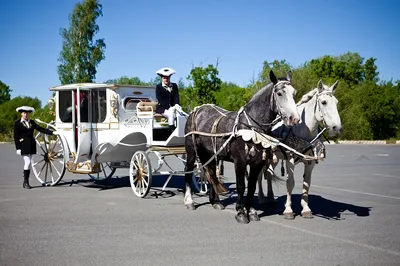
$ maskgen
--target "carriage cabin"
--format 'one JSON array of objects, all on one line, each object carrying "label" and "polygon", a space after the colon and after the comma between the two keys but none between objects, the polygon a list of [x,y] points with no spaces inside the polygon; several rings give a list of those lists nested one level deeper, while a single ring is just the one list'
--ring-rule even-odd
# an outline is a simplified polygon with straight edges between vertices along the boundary
[{"label": "carriage cabin", "polygon": [[66,85],[50,88],[50,91],[55,91],[55,97],[48,103],[54,103],[56,116],[55,127],[65,137],[71,158],[75,164],[91,160],[93,164],[92,154],[96,156],[96,162],[119,162],[129,160],[133,153],[139,149],[145,150],[151,146],[179,146],[184,144],[184,135],[185,117],[177,117],[177,128],[171,133],[165,118],[154,112],[157,104],[155,87],[92,83]]}]

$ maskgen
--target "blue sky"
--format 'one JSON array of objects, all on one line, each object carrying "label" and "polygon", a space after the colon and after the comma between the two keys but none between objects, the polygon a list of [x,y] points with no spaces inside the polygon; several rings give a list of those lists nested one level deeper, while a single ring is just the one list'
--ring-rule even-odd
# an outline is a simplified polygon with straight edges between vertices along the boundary
[{"label": "blue sky", "polygon": [[[125,76],[136,76],[145,81],[149,81],[156,76],[155,71],[162,67],[173,67],[178,73],[171,79],[176,82],[182,77],[187,85],[186,78],[193,66],[205,66],[219,61],[220,79],[233,82],[240,86],[246,86],[261,70],[263,61],[287,60],[292,66],[296,67],[312,59],[326,55],[336,56],[348,52],[356,52],[365,58],[374,57],[382,80],[400,80],[400,2],[395,0],[372,1],[346,0],[288,0],[284,1],[252,0],[205,0],[199,1],[177,0],[162,1],[156,0],[101,0],[104,15],[97,20],[100,30],[95,38],[105,38],[106,46],[106,59],[99,64],[96,82],[103,82],[109,79]],[[68,18],[78,0],[0,0],[0,79],[12,89],[12,97],[23,96],[37,97],[45,104],[51,94],[47,89],[59,84],[57,70],[59,54],[62,47],[62,40],[59,34],[60,28],[69,28]]]}]

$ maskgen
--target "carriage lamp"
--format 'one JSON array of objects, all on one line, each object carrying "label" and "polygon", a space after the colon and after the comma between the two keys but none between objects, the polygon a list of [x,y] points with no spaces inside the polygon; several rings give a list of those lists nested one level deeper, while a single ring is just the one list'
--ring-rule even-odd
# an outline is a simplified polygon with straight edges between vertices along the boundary
[{"label": "carriage lamp", "polygon": [[110,103],[111,108],[116,108],[117,106],[117,100],[116,99],[112,99],[111,98]]},{"label": "carriage lamp", "polygon": [[110,101],[111,112],[116,119],[118,112],[118,107],[117,109],[118,103],[118,97],[116,95],[112,95]]}]

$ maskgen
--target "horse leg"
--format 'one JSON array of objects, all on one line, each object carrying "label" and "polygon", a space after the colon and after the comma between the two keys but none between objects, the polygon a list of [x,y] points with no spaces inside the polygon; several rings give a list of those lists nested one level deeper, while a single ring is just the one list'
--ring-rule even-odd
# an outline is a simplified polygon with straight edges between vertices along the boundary
[{"label": "horse leg", "polygon": [[[209,200],[212,205],[214,209],[221,210],[225,209],[224,205],[221,202],[218,193],[215,191],[214,186],[211,185],[210,188],[209,196]],[[218,178],[216,175],[216,164],[212,162],[206,167],[207,174],[214,176],[217,178]]]},{"label": "horse leg", "polygon": [[234,159],[234,163],[236,178],[236,187],[238,196],[237,198],[236,209],[237,213],[235,217],[238,223],[249,223],[249,219],[245,211],[244,207],[244,203],[243,199],[245,190],[245,180],[246,164],[243,158],[238,158],[242,156],[238,156]]},{"label": "horse leg", "polygon": [[286,182],[287,192],[287,196],[285,205],[285,209],[283,213],[285,219],[288,219],[293,220],[295,216],[291,207],[292,202],[291,201],[291,197],[293,189],[295,184],[294,175],[294,158],[291,156],[286,162],[287,179]]},{"label": "horse leg", "polygon": [[[273,205],[277,203],[276,202],[272,186],[272,180],[274,176],[274,169],[278,163],[274,163],[272,162],[268,165],[268,169],[265,165],[260,173],[258,180],[258,185],[259,189],[258,194],[258,200],[260,204],[264,204],[265,203]],[[264,177],[267,181],[267,198],[265,198],[265,196],[263,192],[262,179],[262,175],[264,175]]]},{"label": "horse leg", "polygon": [[196,159],[196,156],[194,152],[189,152],[191,153],[187,153],[185,172],[190,172],[192,173],[186,173],[185,176],[185,187],[184,204],[188,210],[195,210],[195,206],[194,203],[192,196],[191,185],[193,173],[192,172],[193,171]]},{"label": "horse leg", "polygon": [[268,171],[266,170],[266,166],[264,166],[258,177],[257,183],[258,185],[258,200],[259,204],[263,204],[267,202],[266,201],[265,196],[263,192],[263,188],[262,184],[263,176],[266,178],[268,178],[267,175],[268,175]]},{"label": "horse leg", "polygon": [[276,178],[274,170],[278,163],[278,162],[275,163],[271,161],[271,162],[269,165],[267,172],[268,173],[266,177],[267,177],[267,203],[272,205],[276,204],[276,200],[275,199],[272,185],[272,181],[275,176]]},{"label": "horse leg", "polygon": [[249,219],[252,221],[259,221],[260,219],[255,209],[254,208],[254,203],[253,199],[256,188],[258,177],[259,177],[264,165],[263,166],[263,162],[260,163],[255,165],[250,166],[250,171],[248,179],[248,191],[246,199],[246,209],[248,213]]},{"label": "horse leg", "polygon": [[315,165],[315,161],[310,161],[305,163],[303,179],[303,184],[302,197],[301,201],[302,211],[301,213],[303,218],[305,218],[312,219],[313,217],[311,210],[309,207],[308,203],[308,199],[309,191],[311,184],[311,177],[312,171]]}]

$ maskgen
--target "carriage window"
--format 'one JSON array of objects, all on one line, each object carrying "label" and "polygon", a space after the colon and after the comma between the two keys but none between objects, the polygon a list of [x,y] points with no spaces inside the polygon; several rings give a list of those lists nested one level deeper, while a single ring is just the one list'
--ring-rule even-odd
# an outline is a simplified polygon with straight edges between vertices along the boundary
[{"label": "carriage window", "polygon": [[60,120],[65,123],[71,123],[72,121],[72,92],[70,91],[60,91],[58,92],[59,98],[58,102],[59,104],[58,108]]},{"label": "carriage window", "polygon": [[105,121],[107,112],[107,103],[106,90],[96,90],[92,91],[92,100],[93,104],[92,113],[92,122],[95,123],[101,123]]},{"label": "carriage window", "polygon": [[136,113],[136,107],[139,102],[150,102],[151,100],[147,98],[126,98],[124,101],[124,109],[127,111],[135,111]]},{"label": "carriage window", "polygon": [[[72,121],[73,112],[72,103],[72,93],[74,93],[74,97],[76,97],[76,91],[59,91],[59,116],[61,121],[65,123],[71,123]],[[80,102],[81,114],[81,122],[88,122],[89,108],[88,99],[88,95],[87,91],[80,91],[80,96],[81,104]],[[77,101],[77,98],[75,98],[75,101]]]},{"label": "carriage window", "polygon": [[[82,91],[81,89],[80,94],[80,108],[81,122],[89,122],[89,106],[88,91]],[[76,100],[78,99],[76,98],[75,98]],[[76,95],[76,92],[75,93]]]}]

